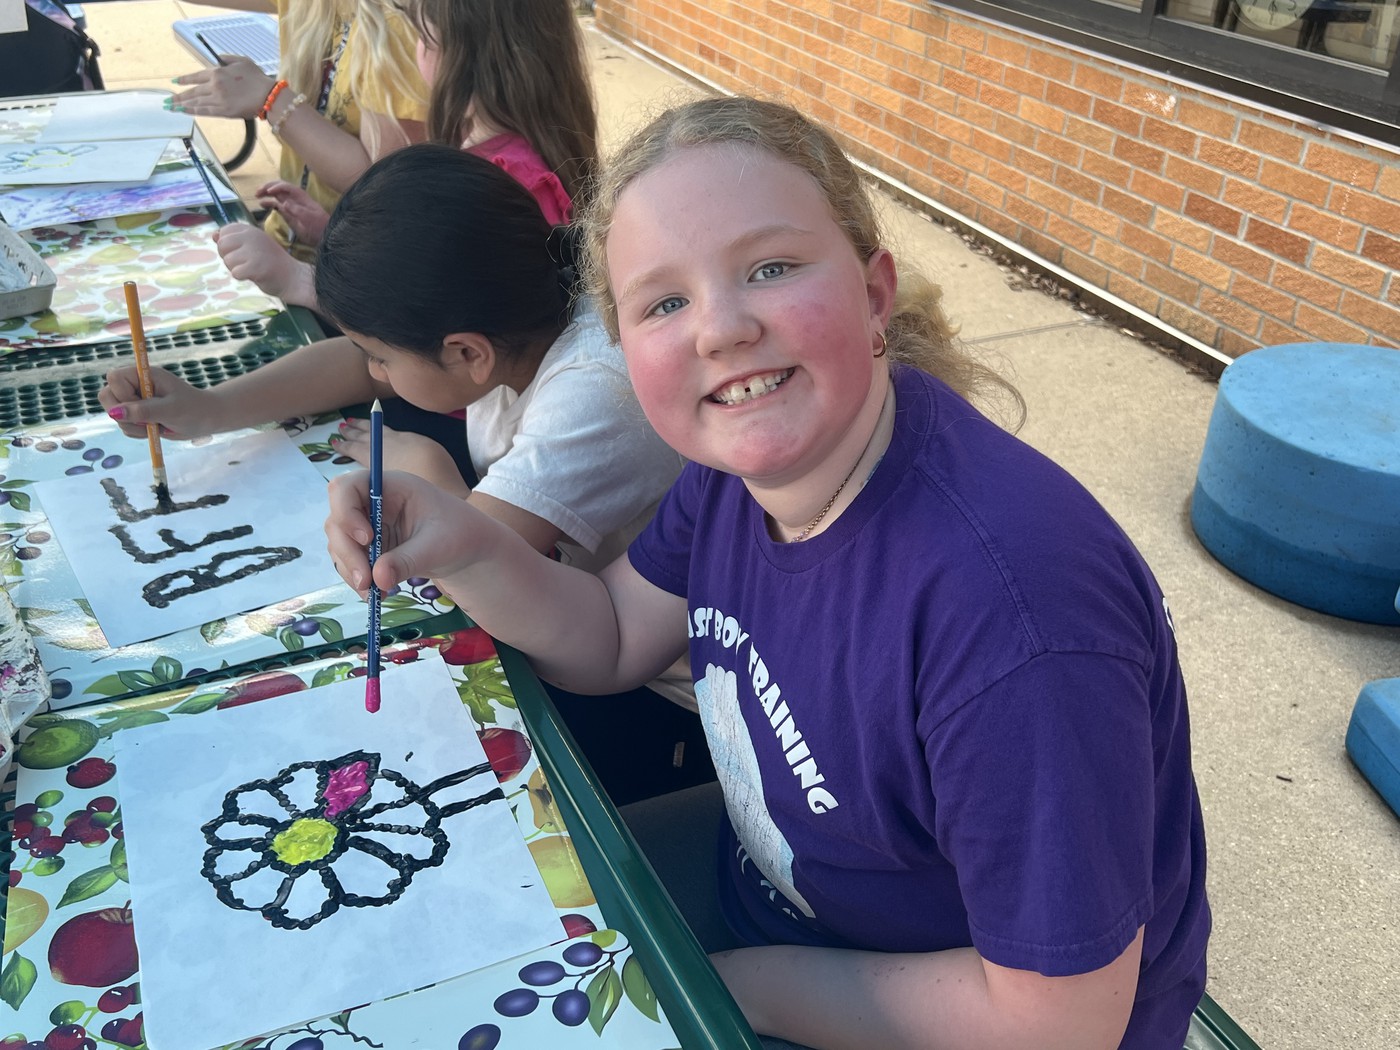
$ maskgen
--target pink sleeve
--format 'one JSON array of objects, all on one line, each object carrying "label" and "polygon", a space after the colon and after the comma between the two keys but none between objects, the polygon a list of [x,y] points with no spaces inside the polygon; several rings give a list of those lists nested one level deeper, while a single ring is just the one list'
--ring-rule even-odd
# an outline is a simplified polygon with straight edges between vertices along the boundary
[{"label": "pink sleeve", "polygon": [[563,225],[571,220],[572,200],[559,179],[529,143],[521,136],[510,134],[492,139],[471,150],[484,156],[509,174],[528,190],[538,203],[545,218],[552,225]]}]

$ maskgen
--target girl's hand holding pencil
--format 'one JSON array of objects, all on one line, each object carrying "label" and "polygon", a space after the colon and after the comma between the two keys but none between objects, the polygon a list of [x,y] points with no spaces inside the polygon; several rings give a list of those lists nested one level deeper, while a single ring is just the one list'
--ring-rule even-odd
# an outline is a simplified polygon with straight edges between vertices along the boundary
[{"label": "girl's hand holding pencil", "polygon": [[143,397],[139,368],[125,365],[108,373],[105,386],[99,391],[99,401],[126,436],[139,438],[147,436],[147,424],[157,424],[162,436],[174,439],[190,439],[219,432],[214,411],[216,399],[210,391],[198,389],[167,370],[159,367],[149,368],[150,396]]}]

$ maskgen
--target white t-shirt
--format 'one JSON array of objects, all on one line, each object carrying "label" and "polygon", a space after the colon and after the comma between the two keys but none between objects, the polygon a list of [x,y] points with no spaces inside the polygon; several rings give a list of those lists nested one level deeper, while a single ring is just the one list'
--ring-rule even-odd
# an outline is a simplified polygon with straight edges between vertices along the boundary
[{"label": "white t-shirt", "polygon": [[620,349],[610,343],[590,303],[579,303],[574,319],[547,352],[532,382],[520,394],[503,385],[466,408],[467,443],[479,481],[476,489],[554,523],[569,539],[559,545],[564,561],[595,572],[617,557],[651,517],[659,501],[680,472],[684,460],[653,431],[635,398]]},{"label": "white t-shirt", "polygon": [[[562,561],[594,573],[617,558],[651,519],[660,500],[679,474],[684,460],[655,433],[636,400],[619,346],[611,344],[589,300],[581,301],[572,322],[548,350],[532,382],[520,394],[503,385],[466,407],[467,445],[479,480],[476,490],[512,504],[556,525],[570,540],[558,543]],[[696,708],[687,662],[684,657],[650,687],[682,706]]]}]

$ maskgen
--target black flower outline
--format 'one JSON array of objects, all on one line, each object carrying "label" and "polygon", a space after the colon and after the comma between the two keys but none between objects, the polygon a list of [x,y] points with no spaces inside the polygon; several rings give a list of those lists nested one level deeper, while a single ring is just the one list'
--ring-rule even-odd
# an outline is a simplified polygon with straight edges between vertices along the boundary
[{"label": "black flower outline", "polygon": [[[498,785],[480,796],[440,806],[429,798],[433,793],[491,771],[489,761],[448,775],[421,787],[394,770],[380,769],[381,755],[359,749],[329,760],[297,762],[284,768],[277,776],[245,784],[226,793],[220,815],[201,827],[207,845],[200,874],[214,887],[218,899],[231,909],[257,912],[279,929],[309,929],[343,907],[383,906],[401,897],[418,871],[442,864],[452,844],[440,824],[444,818],[505,797]],[[274,841],[300,820],[320,820],[334,827],[334,840],[322,856],[297,863],[285,862],[274,849]],[[352,850],[384,863],[397,876],[388,880],[384,894],[369,895],[347,891],[336,873],[335,863]],[[326,790],[333,774],[351,767],[362,762],[366,789],[349,804],[337,805],[327,800]],[[298,881],[314,872],[326,894],[319,908],[309,915],[294,916],[286,905]],[[238,893],[251,877],[266,871],[283,875],[269,901],[252,903]],[[316,786],[311,806],[297,805],[288,790],[300,774],[314,770]],[[394,849],[374,836],[405,836],[432,844],[426,857]],[[218,871],[220,858],[231,852],[250,852],[256,854],[247,866],[230,874]],[[230,826],[261,828],[261,834],[227,839],[219,833]],[[414,823],[391,824],[374,819],[391,812],[418,815]],[[252,795],[275,806],[245,808]],[[281,812],[261,812],[268,807]]]}]

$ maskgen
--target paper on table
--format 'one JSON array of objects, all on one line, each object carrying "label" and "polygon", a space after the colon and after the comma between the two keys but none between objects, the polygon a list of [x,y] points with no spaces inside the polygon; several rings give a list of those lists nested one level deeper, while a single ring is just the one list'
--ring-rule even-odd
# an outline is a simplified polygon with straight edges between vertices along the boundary
[{"label": "paper on table", "polygon": [[97,182],[138,182],[149,178],[167,143],[168,139],[127,139],[112,141],[13,143],[0,145],[0,185],[28,185]]},{"label": "paper on table", "polygon": [[308,593],[338,580],[324,543],[325,479],[281,430],[227,435],[203,445],[166,441],[163,448],[173,508],[157,508],[149,459],[135,454],[122,467],[37,483],[33,488],[109,645],[116,648]]},{"label": "paper on table", "polygon": [[24,32],[27,28],[26,7],[24,0],[0,0],[0,33]]},{"label": "paper on table", "polygon": [[[20,187],[0,191],[0,213],[10,226],[20,230],[63,223],[70,223],[209,203],[208,190],[191,165],[168,171],[156,171],[149,180],[127,183],[88,183],[72,185]],[[238,200],[237,194],[215,177],[210,175],[221,200]]]},{"label": "paper on table", "polygon": [[[147,1043],[155,1049],[217,1046],[451,978],[562,939],[558,916],[495,777],[487,763],[474,726],[440,657],[426,652],[418,661],[386,670],[384,710],[374,716],[363,710],[364,679],[352,678],[303,692],[114,734]],[[363,782],[335,773],[364,761]],[[282,920],[306,920],[306,928],[286,928]]]},{"label": "paper on table", "polygon": [[166,111],[163,106],[166,95],[146,90],[105,93],[86,93],[62,96],[56,99],[51,116],[39,136],[41,142],[89,142],[111,140],[184,137],[192,134],[194,119],[187,114]]}]

